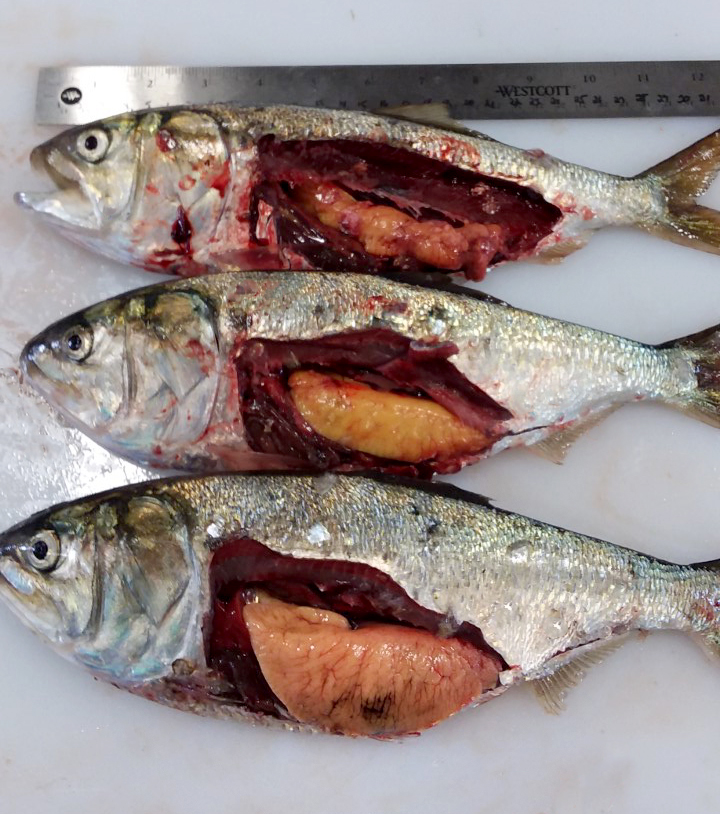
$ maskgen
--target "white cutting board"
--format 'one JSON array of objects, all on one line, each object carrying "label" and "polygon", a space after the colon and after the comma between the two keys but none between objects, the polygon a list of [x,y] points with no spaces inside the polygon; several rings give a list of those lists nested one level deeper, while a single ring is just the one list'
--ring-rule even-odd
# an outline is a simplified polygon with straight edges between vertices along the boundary
[{"label": "white cutting board", "polygon": [[[660,634],[628,645],[599,667],[569,697],[567,711],[557,718],[544,713],[528,689],[519,689],[400,744],[295,734],[194,718],[118,692],[56,657],[4,608],[0,608],[0,812],[179,814],[186,812],[309,814],[323,811],[362,814],[445,812],[517,814],[715,812],[720,809],[717,733],[720,729],[720,666],[709,663],[693,642],[677,634]],[[720,6],[713,0],[575,3],[389,2],[233,2],[153,4],[137,0],[84,2],[5,1],[0,10],[0,246],[0,366],[12,365],[23,342],[50,321],[101,298],[160,278],[97,259],[61,240],[11,203],[14,190],[45,188],[30,172],[26,154],[50,133],[32,125],[36,72],[39,65],[108,63],[273,64],[460,62],[717,58]],[[508,453],[453,478],[463,486],[489,494],[500,506],[682,562],[720,557],[720,432],[656,406],[633,405],[623,409],[580,441],[560,468],[524,452]],[[483,289],[524,307],[656,343],[720,322],[720,258],[667,244],[644,234],[616,231],[596,235],[589,246],[557,268],[519,264],[494,271]],[[0,528],[35,509],[142,475],[50,422],[46,414],[0,376]],[[488,123],[483,129],[497,138],[609,171],[634,174],[719,126],[717,119]],[[708,199],[720,207],[717,187]]]}]

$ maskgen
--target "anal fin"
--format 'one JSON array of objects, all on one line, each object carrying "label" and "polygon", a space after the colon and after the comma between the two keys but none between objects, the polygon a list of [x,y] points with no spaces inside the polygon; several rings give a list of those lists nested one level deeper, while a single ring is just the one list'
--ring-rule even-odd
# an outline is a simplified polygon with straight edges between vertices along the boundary
[{"label": "anal fin", "polygon": [[578,438],[598,424],[619,408],[621,404],[614,404],[593,413],[584,419],[579,419],[563,429],[557,431],[548,437],[527,447],[527,450],[556,464],[562,464],[570,448]]},{"label": "anal fin", "polygon": [[708,659],[712,662],[716,664],[720,663],[720,632],[714,628],[709,631],[692,633],[691,636],[701,648]]},{"label": "anal fin", "polygon": [[560,262],[569,255],[584,247],[587,242],[587,238],[572,238],[541,249],[536,253],[524,259],[528,262],[544,264],[556,264]]},{"label": "anal fin", "polygon": [[563,655],[568,659],[558,667],[549,675],[533,680],[531,685],[546,711],[551,714],[558,714],[565,709],[565,696],[568,690],[580,683],[591,667],[602,662],[609,655],[616,650],[626,641],[627,634],[601,644],[593,644],[579,648],[575,655],[573,651]]}]

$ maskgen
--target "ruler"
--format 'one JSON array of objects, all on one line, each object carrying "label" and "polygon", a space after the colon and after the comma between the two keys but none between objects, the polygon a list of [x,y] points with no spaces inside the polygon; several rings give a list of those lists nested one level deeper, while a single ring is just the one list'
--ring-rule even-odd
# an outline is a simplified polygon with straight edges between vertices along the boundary
[{"label": "ruler", "polygon": [[583,118],[720,115],[720,61],[662,61],[654,62],[584,62],[564,63],[257,67],[90,66],[42,68],[39,75],[36,108],[37,124],[69,125],[85,123],[126,111],[146,108],[234,101],[248,106],[284,103],[320,107],[376,110],[401,104],[445,103],[457,119]]}]

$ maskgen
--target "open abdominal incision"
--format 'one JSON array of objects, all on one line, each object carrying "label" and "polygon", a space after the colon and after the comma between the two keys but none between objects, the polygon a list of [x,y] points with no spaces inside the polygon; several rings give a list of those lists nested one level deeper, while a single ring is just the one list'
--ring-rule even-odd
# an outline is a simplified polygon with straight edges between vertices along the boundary
[{"label": "open abdominal incision", "polygon": [[310,341],[251,340],[237,357],[240,408],[248,444],[253,451],[291,457],[313,467],[347,469],[370,467],[411,472],[456,471],[463,463],[481,454],[506,433],[500,424],[511,415],[462,375],[449,359],[458,349],[451,344],[422,344],[383,328],[329,336]]},{"label": "open abdominal incision", "polygon": [[401,270],[431,270],[461,272],[470,279],[482,279],[489,265],[526,255],[550,233],[562,212],[525,187],[475,174],[397,147],[349,140],[280,141],[268,135],[258,143],[258,181],[250,197],[250,236],[262,267],[316,268],[377,273]]},{"label": "open abdominal incision", "polygon": [[442,615],[422,607],[382,571],[364,564],[283,556],[248,538],[227,542],[213,554],[209,573],[213,594],[212,613],[204,625],[207,665],[221,677],[218,700],[237,704],[250,713],[291,723],[298,722],[332,732],[355,735],[398,735],[425,729],[472,703],[500,692],[499,674],[507,665],[485,642],[479,629],[470,624],[456,624]]}]

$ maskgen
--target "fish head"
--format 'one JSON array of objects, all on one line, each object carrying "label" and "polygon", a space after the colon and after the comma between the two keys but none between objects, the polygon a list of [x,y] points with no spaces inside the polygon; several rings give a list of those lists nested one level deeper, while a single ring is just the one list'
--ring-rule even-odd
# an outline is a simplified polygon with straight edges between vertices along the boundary
[{"label": "fish head", "polygon": [[50,193],[17,193],[16,199],[18,203],[43,215],[52,223],[63,228],[80,240],[112,231],[114,224],[123,218],[131,207],[142,145],[135,115],[126,114],[89,125],[69,129],[33,149],[30,158],[34,170],[46,174],[56,187]]},{"label": "fish head", "polygon": [[169,450],[185,448],[205,433],[210,423],[220,380],[221,366],[215,314],[210,303],[196,290],[174,290],[161,287],[147,289],[104,301],[52,325],[28,342],[21,355],[21,366],[29,381],[74,425],[106,447],[143,465],[167,465]]},{"label": "fish head", "polygon": [[225,191],[229,181],[229,151],[220,127],[209,114],[191,109],[124,114],[63,132],[32,150],[31,165],[54,183],[55,189],[48,193],[17,192],[15,202],[40,214],[72,240],[113,259],[159,271],[189,271],[197,266],[193,255],[212,238],[224,206]]},{"label": "fish head", "polygon": [[41,512],[0,535],[0,596],[23,621],[65,656],[99,674],[121,683],[164,675],[173,659],[186,655],[188,627],[198,615],[198,590],[197,573],[185,513],[172,499],[143,493],[142,486],[137,491],[112,492],[61,505]]}]

